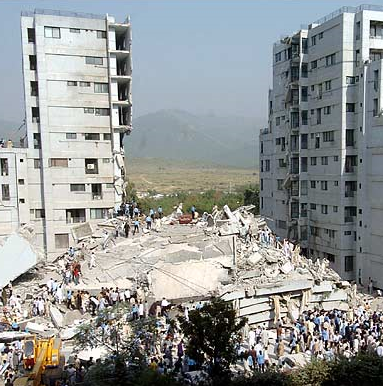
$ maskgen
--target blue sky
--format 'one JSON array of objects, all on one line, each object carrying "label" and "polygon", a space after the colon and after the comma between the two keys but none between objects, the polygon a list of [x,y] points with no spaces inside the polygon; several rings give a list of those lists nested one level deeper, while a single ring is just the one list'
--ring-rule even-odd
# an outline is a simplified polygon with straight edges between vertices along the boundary
[{"label": "blue sky", "polygon": [[[21,63],[20,26],[20,10],[32,10],[36,8],[58,9],[114,15],[120,21],[124,20],[126,14],[130,14],[133,31],[133,96],[135,117],[162,109],[178,108],[199,114],[234,115],[260,118],[266,120],[267,94],[271,81],[271,60],[272,44],[282,36],[299,29],[301,25],[312,22],[344,5],[360,5],[357,1],[317,0],[296,1],[282,0],[182,1],[126,1],[98,0],[36,1],[4,1],[0,1],[0,50],[1,54],[0,67],[1,80],[0,95],[0,119],[21,122],[24,115]],[[369,4],[382,4],[381,1],[370,1]]]}]

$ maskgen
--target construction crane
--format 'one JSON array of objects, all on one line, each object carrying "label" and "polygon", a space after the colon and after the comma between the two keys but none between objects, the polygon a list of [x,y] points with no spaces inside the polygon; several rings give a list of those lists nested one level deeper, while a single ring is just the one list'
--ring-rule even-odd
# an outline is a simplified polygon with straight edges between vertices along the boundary
[{"label": "construction crane", "polygon": [[17,378],[14,383],[14,386],[38,386],[46,384],[49,385],[51,380],[60,379],[65,362],[65,357],[61,353],[61,339],[57,338],[37,339],[35,338],[24,340],[24,359],[23,361],[25,372],[24,376]]}]

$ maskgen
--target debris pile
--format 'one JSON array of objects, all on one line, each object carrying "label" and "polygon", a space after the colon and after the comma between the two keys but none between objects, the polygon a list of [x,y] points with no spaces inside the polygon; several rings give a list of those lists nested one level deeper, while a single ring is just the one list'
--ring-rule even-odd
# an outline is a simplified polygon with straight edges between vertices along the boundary
[{"label": "debris pile", "polygon": [[[234,302],[239,316],[246,316],[250,324],[268,323],[272,326],[280,319],[293,322],[305,310],[317,308],[327,310],[335,308],[346,311],[363,300],[356,290],[356,286],[342,280],[328,265],[327,261],[312,261],[301,255],[299,245],[292,245],[288,240],[281,240],[269,230],[264,219],[251,213],[254,206],[241,207],[232,212],[227,205],[221,211],[215,207],[212,212],[183,225],[176,221],[183,216],[181,204],[171,216],[157,219],[157,225],[150,230],[142,229],[138,235],[125,237],[125,223],[127,219],[123,216],[103,221],[96,228],[86,223],[73,228],[73,233],[78,241],[78,245],[51,263],[38,264],[38,259],[29,261],[30,251],[26,247],[25,265],[19,274],[29,271],[14,282],[13,294],[21,305],[18,314],[7,315],[7,307],[3,307],[3,319],[9,323],[15,318],[32,332],[42,334],[59,333],[63,339],[71,339],[75,333],[75,327],[91,315],[79,310],[69,310],[58,298],[46,302],[45,311],[38,317],[32,311],[37,297],[47,298],[46,293],[47,282],[51,279],[60,285],[64,300],[67,292],[83,291],[88,296],[97,296],[102,288],[117,288],[139,294],[139,298],[152,302],[165,298],[175,302],[205,299],[211,296],[220,296],[225,300]],[[8,242],[14,243],[12,235],[0,249],[0,277],[7,273],[1,283],[2,288],[16,277],[9,269],[9,264],[1,260]],[[66,281],[68,270],[77,270],[78,281]],[[15,254],[13,249],[11,253],[5,252],[8,257]],[[19,235],[23,240],[28,244],[27,239]]]}]

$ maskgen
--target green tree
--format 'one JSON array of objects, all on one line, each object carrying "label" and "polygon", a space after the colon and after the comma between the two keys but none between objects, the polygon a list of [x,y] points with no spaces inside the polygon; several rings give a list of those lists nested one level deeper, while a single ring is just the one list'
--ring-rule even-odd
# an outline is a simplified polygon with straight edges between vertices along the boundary
[{"label": "green tree", "polygon": [[237,347],[241,340],[241,336],[240,332],[247,321],[244,319],[238,320],[236,313],[231,303],[226,302],[220,299],[215,298],[198,310],[189,311],[189,321],[183,317],[179,317],[180,324],[188,343],[186,349],[187,354],[196,361],[199,366],[207,365],[210,370],[213,380],[226,375],[230,365],[234,363],[238,360]]},{"label": "green tree", "polygon": [[244,205],[255,205],[255,208],[253,212],[255,214],[259,214],[259,186],[255,185],[254,186],[250,186],[244,190]]}]

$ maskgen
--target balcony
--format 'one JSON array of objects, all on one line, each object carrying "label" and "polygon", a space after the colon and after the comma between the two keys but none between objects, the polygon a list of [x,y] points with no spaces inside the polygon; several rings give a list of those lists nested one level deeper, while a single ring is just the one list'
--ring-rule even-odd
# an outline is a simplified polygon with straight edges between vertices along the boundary
[{"label": "balcony", "polygon": [[81,223],[86,222],[85,211],[85,209],[67,209],[66,212],[66,223],[68,224],[77,223]]},{"label": "balcony", "polygon": [[356,171],[356,166],[346,165],[345,166],[345,173],[355,173]]},{"label": "balcony", "polygon": [[355,220],[356,219],[352,216],[345,216],[344,221],[346,223],[354,222]]},{"label": "balcony", "polygon": [[345,197],[347,198],[351,198],[355,196],[355,191],[345,191]]}]

